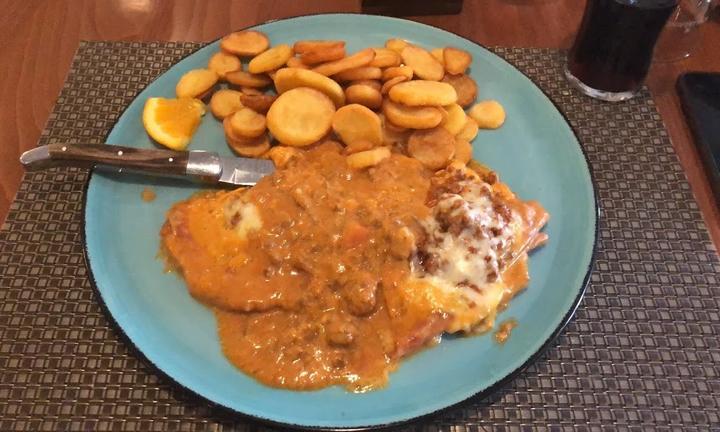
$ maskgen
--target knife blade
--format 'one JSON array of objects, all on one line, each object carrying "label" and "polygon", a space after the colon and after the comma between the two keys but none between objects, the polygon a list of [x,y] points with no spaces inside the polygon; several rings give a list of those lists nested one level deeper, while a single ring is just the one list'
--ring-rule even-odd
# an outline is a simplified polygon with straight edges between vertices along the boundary
[{"label": "knife blade", "polygon": [[70,166],[88,168],[110,168],[118,172],[129,172],[168,177],[179,177],[207,183],[219,183],[242,186],[253,185],[263,177],[275,171],[274,164],[268,160],[233,157],[222,157],[213,152],[199,151],[178,151],[155,149],[145,149],[103,144],[51,144],[32,149],[23,153],[20,158],[21,163],[28,172],[61,166]]}]

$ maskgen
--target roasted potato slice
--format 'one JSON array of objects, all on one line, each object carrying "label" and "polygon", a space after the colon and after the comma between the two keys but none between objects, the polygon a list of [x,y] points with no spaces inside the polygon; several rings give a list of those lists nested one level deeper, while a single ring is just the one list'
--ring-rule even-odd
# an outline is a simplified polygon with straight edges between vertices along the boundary
[{"label": "roasted potato slice", "polygon": [[238,71],[230,72],[226,74],[225,79],[230,83],[235,85],[244,87],[261,88],[271,85],[272,81],[267,75],[261,74],[254,74],[240,70]]},{"label": "roasted potato slice", "polygon": [[269,48],[270,44],[268,37],[263,32],[248,30],[235,32],[223,37],[220,42],[220,46],[223,51],[240,56],[250,57],[255,56],[263,52]]},{"label": "roasted potato slice", "polygon": [[451,47],[448,47],[443,50],[444,66],[447,72],[454,75],[464,74],[472,62],[472,58],[471,54],[463,50]]},{"label": "roasted potato slice", "polygon": [[227,89],[222,89],[213,93],[209,105],[211,111],[215,117],[221,120],[242,108],[243,104],[240,97],[244,96],[241,92]]},{"label": "roasted potato slice", "polygon": [[362,169],[374,166],[387,159],[391,156],[391,150],[387,147],[379,147],[371,150],[363,151],[349,155],[346,159],[347,163],[351,168],[358,169]]},{"label": "roasted potato slice", "polygon": [[290,57],[286,63],[287,67],[293,68],[310,69],[310,67],[304,63],[303,62],[299,57]]},{"label": "roasted potato slice", "polygon": [[227,73],[239,70],[242,70],[242,64],[239,58],[234,55],[220,51],[212,55],[208,63],[208,69],[214,71],[222,80]]},{"label": "roasted potato slice", "polygon": [[409,155],[420,161],[425,166],[430,169],[435,170],[443,168],[452,160],[455,153],[455,138],[445,129],[440,127],[430,129],[414,131],[409,137],[407,149]]},{"label": "roasted potato slice", "polygon": [[356,80],[358,81],[353,81],[349,84],[352,85],[365,85],[373,88],[379,91],[380,91],[382,87],[382,83],[380,81],[376,80]]},{"label": "roasted potato slice", "polygon": [[360,84],[352,85],[345,89],[345,94],[347,103],[362,105],[374,110],[381,108],[383,98],[381,92],[377,89],[368,85]]},{"label": "roasted potato slice", "polygon": [[301,61],[306,65],[313,65],[343,59],[346,55],[345,47],[339,45],[331,47],[317,49],[304,52],[300,56]]},{"label": "roasted potato slice", "polygon": [[375,54],[372,48],[367,48],[354,54],[339,60],[333,61],[319,65],[312,70],[320,74],[327,76],[331,76],[346,70],[352,69],[368,65],[374,58]]},{"label": "roasted potato slice", "polygon": [[342,82],[360,80],[371,80],[380,79],[382,75],[382,70],[378,67],[364,66],[360,67],[346,70],[333,75],[333,79]]},{"label": "roasted potato slice", "polygon": [[414,73],[412,68],[404,65],[405,66],[390,67],[384,70],[382,76],[382,81],[388,81],[399,76],[403,76],[406,77],[406,80],[412,80]]},{"label": "roasted potato slice", "polygon": [[402,83],[408,80],[409,79],[405,76],[397,76],[385,82],[384,82],[381,88],[381,94],[384,95],[388,94],[391,89],[398,84]]},{"label": "roasted potato slice", "polygon": [[345,153],[348,154],[358,153],[358,152],[370,150],[376,146],[373,142],[366,140],[358,140],[350,143],[346,145],[345,149]]},{"label": "roasted potato slice", "polygon": [[383,103],[382,110],[387,120],[398,126],[413,129],[426,129],[433,128],[439,125],[443,118],[443,115],[438,107],[409,107],[393,102],[386,98]]},{"label": "roasted potato slice", "polygon": [[226,117],[223,121],[223,128],[228,145],[234,152],[241,156],[250,157],[259,157],[268,151],[270,147],[269,139],[267,134],[261,134],[260,136],[253,138],[247,138],[236,134],[234,129],[231,124],[231,117]]},{"label": "roasted potato slice", "polygon": [[293,47],[294,51],[298,54],[303,54],[310,51],[315,51],[319,50],[330,49],[339,47],[344,49],[345,45],[345,42],[340,40],[303,40],[295,42]]},{"label": "roasted potato slice", "polygon": [[383,130],[383,144],[389,146],[398,146],[396,145],[404,146],[407,142],[409,136],[412,131],[413,130],[409,129],[395,125],[383,116],[382,118]]},{"label": "roasted potato slice", "polygon": [[235,136],[246,138],[255,138],[266,132],[266,120],[265,116],[256,112],[251,109],[243,107],[228,117],[230,126]]},{"label": "roasted potato slice", "polygon": [[464,108],[469,107],[475,100],[477,93],[477,86],[474,80],[470,76],[462,74],[460,75],[454,75],[446,74],[442,81],[451,85],[455,88],[458,98],[457,103]]},{"label": "roasted potato slice", "polygon": [[467,120],[467,116],[465,112],[461,106],[457,104],[451,104],[443,107],[447,114],[447,117],[441,122],[441,126],[447,130],[454,136],[458,135],[462,130],[466,124]]},{"label": "roasted potato slice", "polygon": [[277,97],[273,95],[264,94],[256,95],[252,95],[242,94],[240,97],[241,103],[246,107],[251,109],[256,112],[264,114],[268,111],[270,107]]},{"label": "roasted potato slice", "polygon": [[331,99],[325,94],[315,89],[307,87],[300,87],[288,90],[282,93],[272,105],[267,114],[267,124],[270,131],[275,138],[283,144],[299,147],[310,145],[326,135],[331,130],[335,106]]},{"label": "roasted potato slice", "polygon": [[439,81],[443,78],[445,71],[443,65],[434,58],[429,52],[422,48],[412,45],[408,45],[402,50],[401,55],[404,64],[412,68],[414,75],[424,80]]},{"label": "roasted potato slice", "polygon": [[257,88],[240,86],[240,91],[245,95],[264,95],[265,93],[261,90]]},{"label": "roasted potato slice", "polygon": [[476,122],[479,128],[484,129],[497,129],[504,123],[506,116],[504,109],[500,103],[494,100],[485,100],[476,104],[468,111],[468,115]]},{"label": "roasted potato slice", "polygon": [[454,159],[463,163],[466,164],[471,160],[472,156],[472,145],[468,141],[455,137],[455,150]]},{"label": "roasted potato slice", "polygon": [[269,49],[254,57],[248,64],[248,72],[255,74],[258,74],[275,70],[283,66],[293,55],[293,49],[288,45],[284,44],[280,44]]},{"label": "roasted potato slice", "polygon": [[399,66],[401,64],[402,60],[399,53],[388,48],[373,48],[375,52],[375,57],[372,62],[368,66],[382,68]]},{"label": "roasted potato slice", "polygon": [[457,101],[457,95],[455,89],[449,84],[436,81],[416,80],[400,83],[392,87],[388,94],[391,100],[409,106],[443,106],[453,104]]},{"label": "roasted potato slice", "polygon": [[402,39],[394,38],[393,38],[386,40],[385,47],[399,54],[401,54],[402,50],[407,46],[410,44],[406,41]]},{"label": "roasted potato slice", "polygon": [[460,132],[456,135],[456,139],[464,140],[470,142],[472,142],[478,134],[479,128],[476,122],[470,117],[466,115],[466,120],[465,124]]},{"label": "roasted potato slice", "polygon": [[444,48],[435,48],[430,51],[431,55],[440,63],[444,66]]},{"label": "roasted potato slice", "polygon": [[295,159],[301,155],[301,150],[294,147],[282,146],[273,146],[264,156],[272,160],[277,168],[283,168],[289,165],[291,161]]},{"label": "roasted potato slice", "polygon": [[307,87],[315,89],[327,95],[334,103],[337,108],[345,104],[345,95],[341,86],[336,82],[326,76],[310,70],[294,68],[284,68],[277,71],[274,80],[276,89],[279,94],[298,87]]},{"label": "roasted potato slice", "polygon": [[176,94],[178,98],[188,97],[193,98],[200,98],[210,91],[217,82],[219,77],[214,71],[207,69],[195,69],[184,74],[180,79],[176,86]]},{"label": "roasted potato slice", "polygon": [[382,124],[378,115],[363,105],[357,104],[349,104],[338,109],[335,113],[332,120],[332,127],[337,136],[347,145],[355,141],[364,140],[370,141],[375,145],[380,145],[382,142]]}]

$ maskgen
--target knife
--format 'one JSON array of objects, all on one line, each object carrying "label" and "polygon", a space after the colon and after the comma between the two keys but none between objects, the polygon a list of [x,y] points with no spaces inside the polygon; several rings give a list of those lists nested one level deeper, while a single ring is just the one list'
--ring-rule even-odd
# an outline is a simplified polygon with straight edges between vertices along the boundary
[{"label": "knife", "polygon": [[234,185],[253,185],[262,178],[275,170],[274,164],[268,160],[233,157],[221,157],[215,152],[197,151],[184,152],[156,149],[143,149],[103,144],[49,144],[24,152],[19,160],[27,171],[33,171],[62,166],[89,168],[113,168],[118,172],[131,171],[129,172],[161,176],[180,177],[208,183],[222,183]]}]

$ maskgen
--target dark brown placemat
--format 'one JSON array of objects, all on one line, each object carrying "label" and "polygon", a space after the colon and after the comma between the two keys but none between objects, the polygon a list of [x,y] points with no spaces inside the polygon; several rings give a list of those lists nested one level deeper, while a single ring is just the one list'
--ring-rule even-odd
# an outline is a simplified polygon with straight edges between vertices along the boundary
[{"label": "dark brown placemat", "polygon": [[[425,430],[523,430],[530,428],[554,430],[707,430],[720,428],[720,264],[661,120],[648,92],[625,104],[608,104],[590,100],[571,90],[561,76],[562,55],[555,50],[499,48],[495,51],[529,75],[555,100],[575,128],[594,168],[603,219],[596,268],[586,295],[576,315],[552,349],[491,399],[473,401],[413,428]],[[259,428],[209,405],[173,385],[145,365],[110,326],[87,279],[81,241],[82,219],[80,212],[87,172],[73,168],[26,175],[9,215],[0,232],[0,431],[117,430],[252,430]],[[126,105],[143,86],[179,58],[202,45],[197,43],[155,43],[85,42],[80,45],[69,75],[39,144],[73,141],[100,142]]]}]

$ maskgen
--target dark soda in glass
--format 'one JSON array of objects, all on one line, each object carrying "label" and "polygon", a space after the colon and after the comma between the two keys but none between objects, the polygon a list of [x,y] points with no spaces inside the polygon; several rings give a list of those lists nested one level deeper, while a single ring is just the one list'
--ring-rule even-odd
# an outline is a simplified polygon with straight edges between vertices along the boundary
[{"label": "dark soda in glass", "polygon": [[566,74],[571,83],[590,96],[605,100],[614,101],[629,99],[639,90],[646,76],[652,60],[653,50],[661,31],[677,4],[679,0],[588,0],[582,23],[574,44],[569,53]]}]

